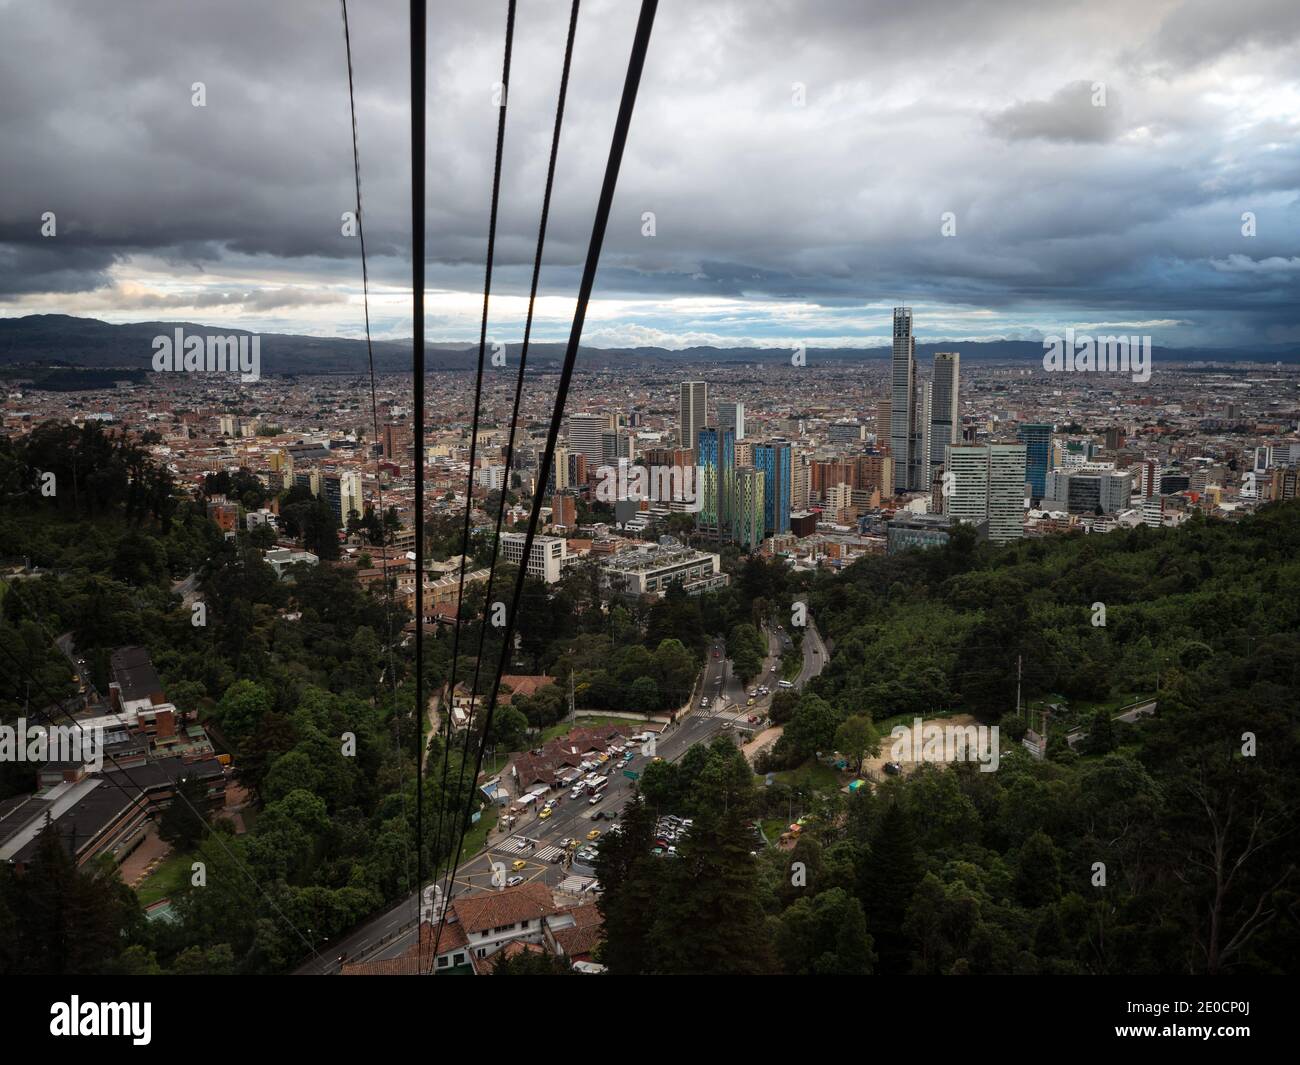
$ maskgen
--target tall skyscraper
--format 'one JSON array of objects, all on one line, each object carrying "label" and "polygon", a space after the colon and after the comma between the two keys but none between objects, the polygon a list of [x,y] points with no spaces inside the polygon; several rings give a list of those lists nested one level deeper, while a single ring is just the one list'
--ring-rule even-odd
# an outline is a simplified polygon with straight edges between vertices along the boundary
[{"label": "tall skyscraper", "polygon": [[570,414],[567,419],[566,436],[570,452],[584,456],[588,468],[594,469],[603,464],[603,433],[608,429],[608,418],[602,415],[582,414]]},{"label": "tall skyscraper", "polygon": [[703,381],[686,381],[681,383],[679,390],[679,405],[678,414],[679,442],[684,446],[692,446],[698,438],[699,431],[707,425],[708,384]]},{"label": "tall skyscraper", "polygon": [[906,307],[895,307],[893,311],[893,326],[889,442],[894,463],[897,488],[909,491],[913,486],[912,477],[914,472],[913,445],[916,425],[915,408],[915,367],[912,310]]},{"label": "tall skyscraper", "polygon": [[735,493],[730,525],[730,540],[750,551],[757,550],[764,539],[765,527],[764,509],[765,505],[765,475],[763,470],[752,467],[741,467],[735,471]]},{"label": "tall skyscraper", "polygon": [[943,465],[948,444],[956,443],[960,423],[959,406],[959,353],[935,353],[929,423],[930,427],[930,469]]},{"label": "tall skyscraper", "polygon": [[697,457],[702,483],[698,489],[702,494],[701,507],[698,522],[701,531],[721,539],[729,536],[736,471],[734,431],[706,426],[699,430],[697,438]]},{"label": "tall skyscraper", "polygon": [[1027,453],[1026,475],[1031,498],[1038,501],[1047,495],[1047,477],[1050,467],[1052,452],[1052,436],[1053,426],[1049,424],[1027,423],[1019,426],[1017,430],[1017,438],[1026,445]]},{"label": "tall skyscraper", "polygon": [[735,433],[735,440],[739,442],[745,440],[745,407],[742,401],[719,401],[717,405],[719,427],[733,429]]},{"label": "tall skyscraper", "polygon": [[765,535],[775,535],[788,532],[791,498],[792,466],[792,449],[789,442],[758,443],[754,449],[754,466],[764,471],[764,513]]},{"label": "tall skyscraper", "polygon": [[811,463],[810,456],[804,451],[792,452],[791,499],[791,511],[802,511],[807,509],[810,499]]},{"label": "tall skyscraper", "polygon": [[931,456],[932,434],[931,414],[933,391],[933,380],[925,380],[917,387],[917,401],[916,450],[913,457],[916,469],[912,478],[915,490],[928,489],[931,472]]}]

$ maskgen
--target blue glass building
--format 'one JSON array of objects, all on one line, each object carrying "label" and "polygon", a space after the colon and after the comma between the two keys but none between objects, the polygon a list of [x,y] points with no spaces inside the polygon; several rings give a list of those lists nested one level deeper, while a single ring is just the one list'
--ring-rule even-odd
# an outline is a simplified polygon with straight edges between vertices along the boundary
[{"label": "blue glass building", "polygon": [[1046,481],[1051,459],[1053,425],[1048,424],[1023,424],[1018,427],[1017,434],[1018,440],[1026,444],[1027,451],[1026,478],[1029,485],[1031,498],[1041,500],[1047,493]]},{"label": "blue glass building", "polygon": [[755,444],[754,453],[754,466],[764,471],[764,510],[765,536],[790,532],[790,511],[792,468],[792,448],[788,442]]}]

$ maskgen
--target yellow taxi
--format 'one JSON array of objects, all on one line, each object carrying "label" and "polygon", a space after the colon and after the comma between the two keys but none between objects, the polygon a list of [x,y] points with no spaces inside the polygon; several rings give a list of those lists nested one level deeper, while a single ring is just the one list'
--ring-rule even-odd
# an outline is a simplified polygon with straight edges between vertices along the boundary
[{"label": "yellow taxi", "polygon": [[597,839],[600,835],[600,830],[594,829],[587,833],[586,837],[588,841],[593,841]]},{"label": "yellow taxi", "polygon": [[553,810],[551,809],[543,809],[539,814],[539,819],[543,820],[547,819],[552,816]]},{"label": "yellow taxi", "polygon": [[524,859],[516,859],[512,865],[512,870],[516,872],[526,869],[527,863]]}]

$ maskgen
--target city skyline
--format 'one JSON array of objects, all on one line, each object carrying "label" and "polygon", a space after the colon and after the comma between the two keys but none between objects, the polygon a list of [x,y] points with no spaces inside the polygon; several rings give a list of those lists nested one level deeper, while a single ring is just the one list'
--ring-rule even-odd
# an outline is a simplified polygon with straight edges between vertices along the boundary
[{"label": "city skyline", "polygon": [[[1067,329],[1139,332],[1176,347],[1299,343],[1295,106],[1300,97],[1300,17],[1286,0],[1261,0],[1230,14],[1209,3],[1161,0],[1138,9],[1116,2],[1038,11],[1007,2],[954,13],[941,5],[719,4],[660,13],[661,31],[675,46],[650,55],[644,91],[656,101],[634,128],[585,337],[592,345],[848,345],[889,339],[880,314],[904,300],[928,320],[935,340],[1038,339]],[[51,2],[10,17],[0,57],[0,94],[26,103],[0,115],[0,137],[39,148],[5,155],[0,223],[0,315],[59,312],[127,321],[172,317],[327,336],[361,336],[360,269],[355,239],[341,236],[340,216],[353,205],[346,88],[336,10],[305,5],[284,18],[242,1],[182,15],[156,3],[128,34],[114,9]],[[430,108],[431,153],[428,336],[472,341],[480,307],[500,12],[449,8],[440,21]],[[376,337],[410,336],[403,7],[385,2],[353,14],[358,120]],[[534,336],[556,341],[566,334],[599,167],[591,149],[613,121],[610,100],[633,12],[619,4],[588,3],[580,30]],[[512,83],[491,329],[516,335],[522,322],[543,152],[537,150],[556,91],[562,11],[524,4]],[[56,46],[77,48],[77,82],[23,61]],[[206,44],[201,59],[167,44],[199,26]],[[111,135],[128,107],[145,120]],[[1067,63],[1040,63],[1069,40]],[[41,235],[46,211],[57,218],[57,236]],[[204,107],[191,106],[196,82],[206,86]],[[888,145],[888,164],[863,170]],[[129,71],[153,72],[138,86]]]}]

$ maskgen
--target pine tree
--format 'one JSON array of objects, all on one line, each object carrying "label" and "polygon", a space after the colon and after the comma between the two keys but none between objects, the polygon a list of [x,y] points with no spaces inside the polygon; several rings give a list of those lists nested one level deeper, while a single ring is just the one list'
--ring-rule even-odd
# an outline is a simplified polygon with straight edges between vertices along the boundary
[{"label": "pine tree", "polygon": [[914,830],[908,816],[898,803],[893,803],[882,811],[859,877],[859,898],[866,912],[868,929],[874,941],[878,956],[877,973],[900,974],[909,971],[910,941],[903,931],[904,920],[914,892],[922,877]]}]

